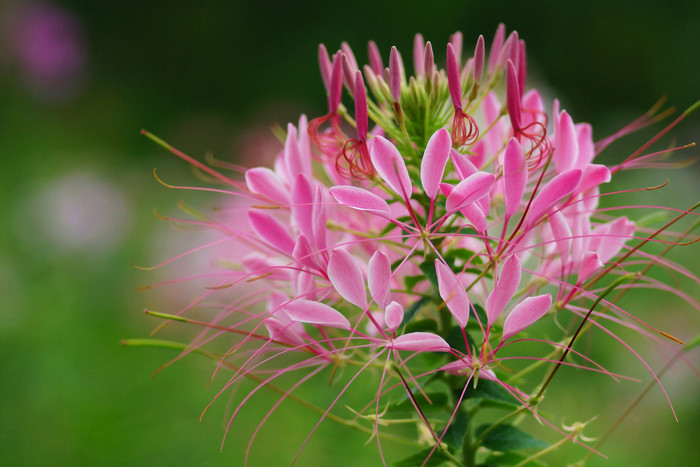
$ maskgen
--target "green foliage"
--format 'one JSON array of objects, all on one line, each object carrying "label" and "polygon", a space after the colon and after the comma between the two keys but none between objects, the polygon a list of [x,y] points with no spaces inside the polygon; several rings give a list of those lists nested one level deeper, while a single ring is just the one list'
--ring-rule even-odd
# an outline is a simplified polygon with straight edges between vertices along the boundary
[{"label": "green foliage", "polygon": [[435,450],[427,462],[424,462],[427,456],[430,455],[432,448],[428,448],[401,460],[393,464],[394,467],[415,467],[421,465],[427,467],[436,467],[441,465],[445,462],[449,460],[449,457],[445,454],[438,450]]},{"label": "green foliage", "polygon": [[[548,447],[547,443],[532,436],[509,424],[502,424],[495,427],[487,433],[482,442],[481,445],[495,451],[502,452],[515,451],[523,449],[538,448]],[[491,425],[485,424],[478,427],[475,435],[479,436],[487,430]]]}]

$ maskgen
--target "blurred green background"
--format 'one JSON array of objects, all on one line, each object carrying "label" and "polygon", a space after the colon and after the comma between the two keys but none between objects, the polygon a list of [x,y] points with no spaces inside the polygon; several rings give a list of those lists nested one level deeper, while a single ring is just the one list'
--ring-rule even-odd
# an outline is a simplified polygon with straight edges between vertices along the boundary
[{"label": "blurred green background", "polygon": [[[200,424],[197,417],[225,380],[210,381],[211,363],[191,357],[151,378],[151,372],[174,356],[169,351],[120,347],[120,338],[147,336],[158,322],[140,312],[146,307],[173,312],[193,293],[191,289],[138,292],[137,286],[181,275],[189,262],[160,272],[142,272],[129,264],[154,265],[185,248],[179,234],[154,217],[151,209],[173,214],[178,200],[201,206],[213,204],[210,198],[166,190],[151,177],[154,166],[168,182],[187,183],[193,180],[190,168],[138,134],[143,127],[200,160],[209,152],[222,160],[256,164],[272,158],[278,149],[268,132],[271,125],[295,120],[300,112],[315,117],[323,112],[326,102],[315,58],[319,41],[334,49],[345,39],[364,63],[367,40],[374,39],[387,58],[390,45],[397,45],[408,61],[415,31],[433,42],[439,58],[450,33],[463,30],[467,54],[480,33],[490,40],[499,21],[518,31],[528,44],[529,81],[546,84],[547,95],[557,95],[576,120],[592,122],[596,139],[606,136],[643,113],[662,95],[681,110],[700,98],[700,3],[643,1],[531,2],[334,2],[260,2],[204,0],[199,2],[97,2],[91,1],[29,2],[4,0],[0,5],[0,197],[0,465],[240,465],[250,434],[273,400],[264,391],[232,428],[222,454],[219,450],[227,404],[219,402]],[[694,465],[699,460],[700,404],[698,379],[681,365],[668,375],[668,389],[681,421],[676,424],[656,389],[604,448],[613,461],[594,460],[590,465]],[[568,372],[577,388],[552,392],[551,401],[576,412],[554,423],[569,423],[600,414],[589,435],[600,434],[642,387],[631,383],[615,384]],[[251,465],[288,465],[317,416],[285,403],[253,447]],[[299,465],[377,465],[376,444],[362,447],[365,436],[326,423],[307,448]],[[697,166],[682,171],[641,173],[646,178],[622,177],[621,186],[658,185],[671,176],[670,186],[635,202],[687,207],[700,197]],[[634,309],[654,324],[687,339],[699,329],[697,312],[670,305],[667,296],[640,295]],[[594,353],[617,368],[648,379],[633,358],[602,338],[595,342]],[[682,144],[698,140],[700,116],[692,116],[667,138]],[[606,160],[621,160],[653,130],[611,147]],[[585,451],[569,446],[551,460],[555,466],[578,460]],[[652,346],[638,343],[657,368],[661,360]],[[698,259],[697,248],[683,262],[691,268]],[[399,447],[387,445],[393,460],[400,456]],[[552,432],[541,431],[546,440],[557,441]]]}]

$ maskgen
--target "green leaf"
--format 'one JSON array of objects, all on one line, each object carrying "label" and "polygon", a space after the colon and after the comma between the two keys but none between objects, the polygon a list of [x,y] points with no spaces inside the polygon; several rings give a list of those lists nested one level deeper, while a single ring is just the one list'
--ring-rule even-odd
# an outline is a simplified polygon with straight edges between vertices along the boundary
[{"label": "green leaf", "polygon": [[[440,392],[430,392],[426,393],[427,399],[422,393],[418,392],[413,395],[420,409],[425,412],[434,411],[443,411],[449,401],[447,394]],[[406,397],[404,400],[391,404],[387,407],[387,413],[391,414],[402,413],[415,413],[415,408],[410,398]]]},{"label": "green leaf", "polygon": [[[476,467],[495,467],[509,465],[514,465],[518,464],[527,458],[527,456],[516,452],[508,452],[502,453],[492,453],[485,459],[483,464],[480,464]],[[540,467],[548,465],[537,459],[534,459],[523,465],[526,467]]]},{"label": "green leaf", "polygon": [[446,428],[446,432],[442,440],[456,450],[461,450],[464,440],[465,434],[468,428],[469,422],[469,417],[466,411],[460,410],[456,415],[449,427]]},{"label": "green leaf", "polygon": [[487,403],[485,405],[510,408],[515,407],[520,407],[520,403],[515,400],[513,396],[509,393],[499,384],[493,381],[480,379],[475,390],[471,384],[470,385],[465,394],[465,399],[477,399]]},{"label": "green leaf", "polygon": [[[543,448],[549,446],[547,443],[524,432],[514,426],[507,424],[502,424],[497,426],[492,430],[487,433],[481,445],[495,451],[503,452],[534,448]],[[479,436],[491,425],[485,424],[478,427],[475,435]]]},{"label": "green leaf", "polygon": [[438,330],[438,325],[434,320],[430,319],[424,319],[420,320],[417,320],[407,324],[404,333],[417,332],[434,332]]},{"label": "green leaf", "polygon": [[411,322],[411,321],[415,316],[420,309],[426,304],[430,302],[430,298],[426,297],[423,297],[418,300],[409,306],[405,311],[403,320],[401,325],[406,325]]},{"label": "green leaf", "polygon": [[[466,354],[467,352],[462,330],[459,326],[453,326],[449,331],[445,340],[450,344],[451,348],[463,353]],[[468,342],[474,342],[469,334],[467,332],[467,338]]]},{"label": "green leaf", "polygon": [[687,351],[699,345],[700,345],[700,333],[693,338],[687,342],[686,343],[683,350]]},{"label": "green leaf", "polygon": [[432,448],[428,448],[409,457],[403,459],[393,464],[396,467],[414,467],[422,465],[428,467],[437,467],[449,460],[448,456],[436,449],[426,463],[425,460],[431,452]]},{"label": "green leaf", "polygon": [[419,267],[426,277],[437,290],[438,287],[437,276],[433,259],[428,259],[420,264]]},{"label": "green leaf", "polygon": [[404,279],[404,283],[407,290],[412,291],[415,286],[422,281],[426,279],[424,275],[417,275],[413,276],[405,276]]}]

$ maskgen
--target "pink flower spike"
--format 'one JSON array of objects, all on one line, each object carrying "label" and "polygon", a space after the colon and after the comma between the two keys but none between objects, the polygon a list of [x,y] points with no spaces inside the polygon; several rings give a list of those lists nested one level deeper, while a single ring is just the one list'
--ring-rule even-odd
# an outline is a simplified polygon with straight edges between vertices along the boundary
[{"label": "pink flower spike", "polygon": [[424,61],[424,71],[427,81],[431,79],[435,69],[434,56],[433,49],[430,40],[425,44]]},{"label": "pink flower spike", "polygon": [[572,169],[558,175],[548,182],[540,191],[532,202],[528,216],[530,225],[536,222],[550,210],[557,203],[575,191],[581,180],[583,172],[579,169]]},{"label": "pink flower spike", "polygon": [[351,186],[337,186],[330,188],[331,195],[341,204],[354,209],[368,212],[386,218],[390,217],[390,207],[383,199],[371,192],[362,188]]},{"label": "pink flower spike", "polygon": [[404,311],[403,306],[393,300],[389,305],[386,306],[385,313],[384,317],[388,332],[391,333],[395,332],[401,324],[403,320],[404,315]]},{"label": "pink flower spike", "polygon": [[351,326],[349,322],[340,312],[329,306],[316,301],[300,299],[284,304],[283,308],[291,320],[299,322],[350,330]]},{"label": "pink flower spike", "polygon": [[442,180],[444,169],[451,151],[452,142],[449,132],[444,128],[437,131],[432,135],[427,144],[421,163],[421,171],[420,176],[423,187],[426,194],[431,199],[435,199],[439,189],[439,184]]},{"label": "pink flower spike", "polygon": [[387,346],[387,348],[392,349],[419,352],[429,351],[434,352],[448,352],[450,348],[449,344],[441,337],[435,334],[427,332],[414,332],[412,333],[404,334],[392,340]]},{"label": "pink flower spike", "polygon": [[496,32],[494,36],[489,54],[489,73],[493,73],[498,65],[498,61],[500,54],[505,38],[505,26],[502,22],[497,28]]},{"label": "pink flower spike", "polygon": [[245,174],[245,178],[248,189],[253,193],[261,195],[281,205],[289,205],[289,197],[288,193],[284,188],[281,178],[273,171],[267,168],[262,167],[258,167],[247,170]]},{"label": "pink flower spike", "polygon": [[424,54],[425,48],[423,36],[419,33],[415,35],[414,41],[413,54],[415,75],[418,77],[423,75],[425,70],[424,66],[425,64]]},{"label": "pink flower spike", "polygon": [[439,259],[435,259],[435,267],[438,283],[439,293],[460,328],[464,328],[468,322],[470,303],[467,293],[463,285],[448,266],[444,265]]},{"label": "pink flower spike", "polygon": [[333,61],[333,65],[330,77],[329,86],[329,97],[328,101],[329,107],[328,106],[329,114],[334,115],[336,113],[341,100],[343,79],[342,72],[342,62],[341,53],[339,52],[334,55]]},{"label": "pink flower spike", "polygon": [[331,283],[337,292],[346,300],[362,309],[366,309],[368,304],[363,276],[361,271],[351,254],[342,249],[336,249],[331,253],[327,271],[328,276]]},{"label": "pink flower spike", "polygon": [[519,132],[521,128],[521,97],[516,68],[512,61],[508,60],[507,65],[506,99],[509,117],[515,134]]},{"label": "pink flower spike", "polygon": [[390,53],[390,59],[389,66],[390,74],[389,85],[393,101],[397,104],[400,100],[401,94],[402,72],[401,60],[398,51],[395,46],[393,46]]},{"label": "pink flower spike", "polygon": [[383,62],[380,53],[376,44],[374,41],[369,41],[368,46],[368,55],[371,69],[376,75],[381,76],[383,72],[384,68]]},{"label": "pink flower spike", "polygon": [[361,72],[358,69],[355,73],[354,84],[355,111],[356,131],[359,140],[364,140],[367,138],[368,126],[368,112],[366,92],[364,83]]},{"label": "pink flower spike", "polygon": [[327,93],[331,92],[329,88],[332,70],[332,65],[326,48],[324,44],[319,44],[318,51],[318,55],[319,65],[323,82]]},{"label": "pink flower spike", "polygon": [[288,232],[288,228],[284,226],[278,221],[270,215],[256,211],[250,211],[248,215],[251,227],[258,236],[268,244],[284,253],[291,255],[295,245],[294,241]]},{"label": "pink flower spike", "polygon": [[456,62],[458,67],[460,66],[461,60],[463,40],[463,36],[461,32],[458,31],[450,36],[449,44],[453,49],[454,54],[456,58]]},{"label": "pink flower spike", "polygon": [[504,159],[503,177],[506,215],[508,217],[512,216],[518,208],[523,196],[527,182],[528,173],[527,162],[524,153],[520,144],[515,138],[511,138],[508,142],[505,150]]},{"label": "pink flower spike", "polygon": [[494,289],[487,299],[486,304],[486,312],[489,325],[493,324],[495,321],[505,309],[519,287],[521,280],[521,267],[519,259],[515,255],[511,255],[504,263],[499,273],[498,280],[495,285]]},{"label": "pink flower spike", "polygon": [[380,251],[378,249],[370,259],[368,265],[368,283],[370,292],[376,304],[382,309],[386,308],[389,302],[391,278],[391,267],[388,257]]},{"label": "pink flower spike", "polygon": [[503,336],[502,340],[505,341],[517,334],[537,321],[547,312],[551,305],[552,301],[550,294],[546,294],[527,298],[514,307],[510,314],[506,317],[503,328]]},{"label": "pink flower spike", "polygon": [[447,198],[445,206],[448,214],[453,213],[487,195],[491,190],[495,182],[495,175],[485,172],[478,172],[463,180],[455,186]]},{"label": "pink flower spike", "polygon": [[412,184],[404,161],[397,148],[389,141],[383,137],[377,136],[374,140],[370,152],[370,156],[372,163],[380,177],[388,184],[390,188],[405,200],[410,199],[412,194]]},{"label": "pink flower spike", "polygon": [[485,57],[485,44],[484,40],[483,35],[480,35],[477,41],[474,54],[473,61],[474,78],[476,83],[480,83],[482,77],[484,65]]},{"label": "pink flower spike", "polygon": [[446,68],[448,83],[450,94],[454,107],[458,109],[462,109],[462,93],[460,77],[460,68],[452,44],[447,43],[446,62]]}]

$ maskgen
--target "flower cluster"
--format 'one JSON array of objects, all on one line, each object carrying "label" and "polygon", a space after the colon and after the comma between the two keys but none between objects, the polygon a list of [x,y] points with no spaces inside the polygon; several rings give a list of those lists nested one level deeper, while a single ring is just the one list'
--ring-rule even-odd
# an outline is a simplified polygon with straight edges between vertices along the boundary
[{"label": "flower cluster", "polygon": [[[670,261],[641,252],[644,245],[659,241],[671,246],[686,241],[680,236],[665,238],[668,226],[689,213],[685,210],[660,230],[639,227],[627,217],[611,217],[598,208],[602,188],[619,169],[653,163],[658,156],[640,151],[613,168],[594,161],[612,139],[594,143],[590,124],[575,122],[556,100],[550,113],[537,89],[528,89],[525,44],[515,31],[508,36],[500,25],[487,53],[484,38],[479,36],[472,56],[464,62],[461,33],[454,34],[444,49],[445,69],[436,66],[433,45],[416,35],[411,76],[397,48],[391,48],[387,68],[375,43],[369,42],[369,64],[361,68],[347,43],[331,56],[321,44],[318,58],[328,101],[327,115],[287,125],[283,147],[272,168],[259,167],[246,170],[243,179],[231,178],[170,148],[228,188],[213,190],[233,195],[246,221],[180,220],[214,228],[245,249],[236,264],[226,263],[218,282],[178,315],[152,314],[203,326],[203,332],[183,350],[183,355],[228,336],[237,336],[216,359],[234,372],[220,395],[246,377],[259,383],[231,414],[229,427],[251,395],[286,375],[297,375],[270,413],[300,385],[323,372],[351,374],[338,386],[336,399],[321,415],[323,421],[364,370],[377,370],[376,396],[363,407],[353,408],[345,424],[371,433],[380,447],[385,431],[392,431],[392,407],[411,404],[418,435],[413,441],[417,451],[404,465],[441,461],[456,465],[475,465],[475,460],[494,463],[508,452],[524,464],[541,454],[518,450],[538,445],[509,421],[514,414],[530,414],[576,443],[587,440],[579,431],[558,428],[537,412],[537,405],[562,364],[621,379],[572,347],[579,334],[597,328],[638,355],[614,330],[626,327],[670,346],[675,338],[651,327],[615,304],[608,294],[642,286],[672,289],[643,274],[653,264],[686,272]],[[471,428],[473,409],[495,398],[508,409],[507,415],[478,432]],[[215,306],[216,316],[195,322],[184,311]],[[571,323],[543,334],[536,332],[550,316]],[[528,344],[545,349],[543,357],[517,353],[517,347]],[[619,133],[616,137],[655,121],[653,112]],[[506,433],[524,443],[501,447],[496,434]],[[425,407],[441,403],[443,411],[427,417]]]}]

